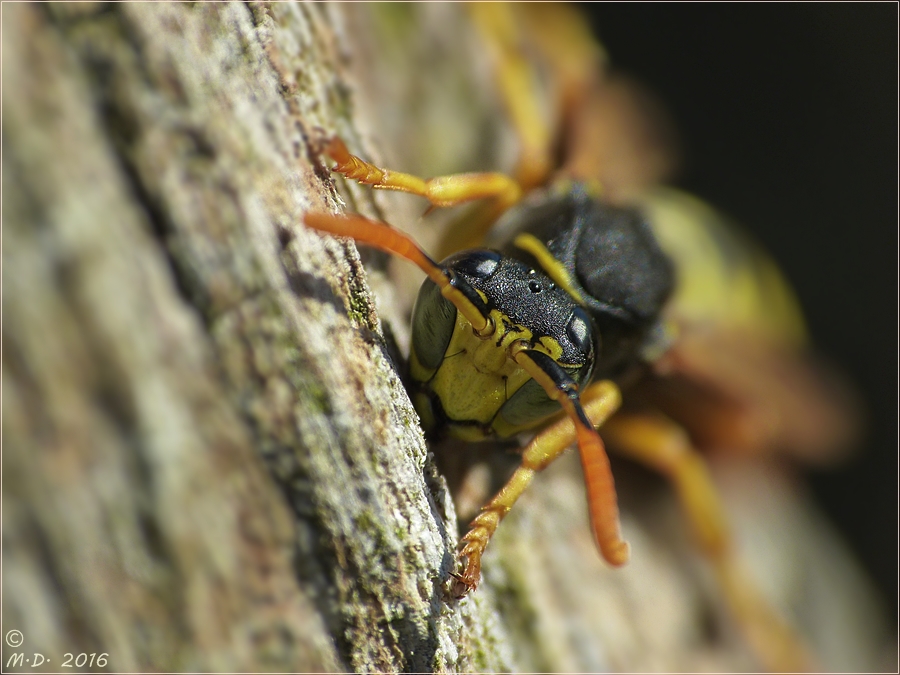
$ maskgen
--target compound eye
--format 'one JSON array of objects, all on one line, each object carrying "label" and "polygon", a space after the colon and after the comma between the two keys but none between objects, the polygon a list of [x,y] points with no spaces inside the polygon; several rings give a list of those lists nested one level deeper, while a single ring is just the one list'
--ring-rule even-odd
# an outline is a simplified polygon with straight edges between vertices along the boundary
[{"label": "compound eye", "polygon": [[566,328],[566,334],[573,345],[578,351],[584,354],[590,353],[593,348],[593,332],[591,320],[583,309],[579,307],[574,309]]},{"label": "compound eye", "polygon": [[460,273],[473,278],[484,279],[490,276],[495,272],[501,261],[501,255],[495,251],[487,250],[477,250],[465,254],[452,264],[454,268]]}]

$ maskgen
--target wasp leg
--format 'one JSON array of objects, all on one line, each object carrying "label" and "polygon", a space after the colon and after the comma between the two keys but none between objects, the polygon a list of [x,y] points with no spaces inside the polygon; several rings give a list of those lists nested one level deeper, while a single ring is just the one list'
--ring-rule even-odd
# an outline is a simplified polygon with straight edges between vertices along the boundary
[{"label": "wasp leg", "polygon": [[[481,559],[489,541],[499,524],[534,478],[535,474],[546,467],[577,440],[585,474],[591,518],[596,540],[605,558],[613,565],[620,565],[627,561],[628,548],[619,535],[618,510],[615,490],[603,444],[593,427],[601,425],[614,413],[621,403],[621,395],[616,385],[609,381],[601,381],[588,388],[578,404],[572,404],[573,399],[567,393],[560,393],[558,400],[571,402],[563,405],[569,417],[560,420],[538,433],[523,450],[521,464],[503,488],[483,507],[481,512],[471,523],[469,532],[463,537],[464,545],[460,555],[466,559],[465,569],[458,579],[464,586],[464,593],[476,587],[480,577]],[[549,390],[561,391],[537,365],[532,368],[525,359],[516,358],[534,376]]]},{"label": "wasp leg", "polygon": [[764,665],[774,672],[808,671],[814,664],[813,659],[794,630],[769,605],[755,587],[735,554],[719,497],[704,459],[691,445],[686,433],[675,423],[660,415],[633,413],[621,413],[608,421],[603,429],[603,435],[615,449],[655,469],[670,479],[674,485],[680,502],[700,547],[712,564],[727,603],[749,642]]},{"label": "wasp leg", "polygon": [[541,105],[542,96],[538,90],[535,70],[525,55],[521,44],[522,28],[517,19],[514,9],[505,3],[469,3],[467,7],[492,59],[496,82],[504,105],[517,139],[519,156],[513,175],[520,188],[520,195],[513,201],[488,203],[475,208],[454,223],[438,246],[439,253],[443,256],[459,250],[478,246],[494,222],[528,190],[545,183],[553,167],[554,124],[550,122]]},{"label": "wasp leg", "polygon": [[[586,93],[602,81],[606,54],[594,38],[583,16],[576,10],[561,3],[530,3],[519,6],[506,3],[472,3],[468,7],[493,59],[497,83],[511,122],[518,138],[520,155],[514,175],[525,189],[544,184],[553,168],[554,145],[560,141],[556,136],[565,130],[573,113],[583,105]],[[526,55],[527,51],[537,52],[543,65],[549,69],[551,92],[543,92],[539,86],[539,73],[533,58]],[[547,106],[541,103],[549,99],[551,103]]]},{"label": "wasp leg", "polygon": [[481,35],[492,60],[495,73],[495,79],[519,144],[519,159],[514,174],[523,188],[528,189],[544,183],[552,168],[551,145],[553,141],[550,124],[541,107],[534,69],[525,56],[522,43],[522,32],[513,8],[505,3],[472,3],[468,8]]},{"label": "wasp leg", "polygon": [[516,6],[525,27],[540,53],[551,69],[556,88],[555,96],[558,100],[559,114],[564,124],[574,109],[580,107],[586,91],[594,87],[603,80],[608,59],[605,50],[592,33],[585,16],[575,8],[565,3],[529,3]]},{"label": "wasp leg", "polygon": [[495,172],[453,174],[425,179],[420,177],[376,166],[350,153],[341,139],[334,136],[323,150],[335,163],[334,171],[358,182],[378,188],[410,193],[426,198],[434,207],[449,207],[480,199],[494,198],[497,208],[504,210],[519,200],[522,194],[522,189],[517,181],[503,173]]},{"label": "wasp leg", "polygon": [[[521,143],[520,158],[515,175],[523,185],[529,187],[544,183],[551,169],[554,145],[561,139],[554,137],[564,131],[571,117],[584,103],[585,95],[603,80],[606,55],[579,11],[562,3],[531,3],[513,6],[503,3],[478,3],[470,6],[475,19],[491,48],[497,65],[497,79],[509,115]],[[533,59],[526,59],[524,52],[527,40],[527,47],[533,47],[549,71],[551,87],[549,109],[542,109],[541,101],[548,98],[547,93],[538,91],[538,74]]]},{"label": "wasp leg", "polygon": [[[519,156],[513,174],[523,193],[546,182],[556,164],[556,151],[574,110],[580,108],[585,92],[601,80],[605,55],[578,12],[560,3],[553,4],[469,3],[467,7],[492,60],[496,84],[517,140]],[[498,200],[477,207],[453,224],[438,247],[440,255],[445,256],[457,250],[478,246],[491,226],[513,202],[502,203]],[[553,91],[548,94],[540,85],[540,74],[533,58],[534,50],[549,69]]]}]

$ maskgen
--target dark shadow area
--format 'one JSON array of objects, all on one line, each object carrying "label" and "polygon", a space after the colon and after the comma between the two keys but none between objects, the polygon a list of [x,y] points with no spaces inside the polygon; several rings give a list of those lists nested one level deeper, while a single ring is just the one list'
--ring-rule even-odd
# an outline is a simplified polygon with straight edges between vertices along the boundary
[{"label": "dark shadow area", "polygon": [[862,392],[868,412],[868,431],[856,456],[833,469],[809,471],[807,476],[822,507],[840,529],[880,587],[888,609],[896,617],[897,603],[897,100],[897,4],[756,4],[716,5],[650,4],[602,4],[585,7],[615,66],[643,81],[667,105],[681,134],[685,155],[675,184],[706,199],[745,226],[770,250],[798,291],[817,350],[841,368]]}]

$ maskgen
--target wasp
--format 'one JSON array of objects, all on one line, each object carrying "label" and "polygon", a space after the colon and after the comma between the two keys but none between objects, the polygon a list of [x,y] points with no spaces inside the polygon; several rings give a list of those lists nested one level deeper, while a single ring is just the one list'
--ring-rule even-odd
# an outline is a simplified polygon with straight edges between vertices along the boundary
[{"label": "wasp", "polygon": [[[469,7],[494,65],[498,89],[521,149],[514,171],[456,174],[426,178],[381,167],[351,153],[339,137],[328,138],[321,149],[333,171],[359,183],[424,197],[433,209],[477,202],[438,247],[449,254],[436,261],[407,235],[382,222],[351,214],[307,213],[304,224],[327,235],[347,237],[411,262],[427,275],[413,309],[409,368],[411,397],[426,431],[472,441],[534,434],[521,450],[521,463],[500,491],[483,507],[462,539],[461,571],[454,574],[458,596],[474,590],[480,581],[482,557],[495,531],[537,474],[569,447],[577,444],[584,474],[592,532],[602,556],[612,567],[626,564],[631,553],[620,527],[616,489],[605,445],[670,477],[698,542],[714,568],[728,605],[764,664],[777,671],[810,668],[810,655],[789,624],[766,604],[737,559],[702,449],[722,445],[751,452],[785,443],[804,453],[844,434],[816,375],[798,356],[806,337],[797,303],[775,264],[697,199],[673,191],[652,188],[655,172],[612,171],[598,124],[614,90],[605,73],[603,51],[570,8],[483,3]],[[521,40],[531,40],[555,82],[552,120],[548,120],[533,81],[533,67],[521,50]]]}]

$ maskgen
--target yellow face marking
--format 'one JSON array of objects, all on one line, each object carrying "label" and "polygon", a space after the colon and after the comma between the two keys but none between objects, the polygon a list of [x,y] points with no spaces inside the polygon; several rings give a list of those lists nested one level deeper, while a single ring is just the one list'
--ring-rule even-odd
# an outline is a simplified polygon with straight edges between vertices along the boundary
[{"label": "yellow face marking", "polygon": [[[446,414],[451,420],[475,422],[489,426],[499,410],[516,391],[532,378],[511,356],[510,352],[517,343],[528,343],[528,348],[544,352],[556,361],[561,357],[562,348],[554,339],[544,336],[535,340],[532,332],[525,327],[514,323],[499,310],[495,309],[489,314],[495,331],[485,339],[476,335],[468,321],[458,313],[455,327],[443,361],[428,385],[440,400]],[[473,427],[451,427],[451,432],[458,436],[483,438],[485,433]]]},{"label": "yellow face marking", "polygon": [[559,286],[581,305],[586,304],[576,288],[569,272],[550,252],[543,243],[533,235],[526,233],[521,233],[513,241],[515,246],[531,254],[536,260],[545,273]]}]

